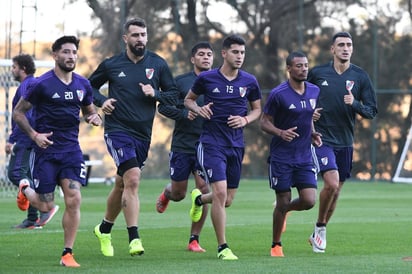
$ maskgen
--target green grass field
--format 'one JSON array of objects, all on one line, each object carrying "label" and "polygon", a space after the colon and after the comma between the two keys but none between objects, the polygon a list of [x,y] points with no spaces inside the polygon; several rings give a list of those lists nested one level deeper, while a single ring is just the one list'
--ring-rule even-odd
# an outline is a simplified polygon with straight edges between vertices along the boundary
[{"label": "green grass field", "polygon": [[155,201],[167,180],[143,180],[140,188],[141,210],[139,231],[145,248],[145,255],[134,257],[128,255],[128,240],[123,215],[120,215],[112,231],[112,240],[115,250],[115,257],[104,257],[100,252],[98,242],[92,232],[95,225],[101,221],[105,208],[106,197],[111,188],[103,184],[92,184],[82,190],[83,197],[81,223],[74,249],[76,259],[82,266],[78,269],[61,268],[59,261],[63,246],[63,234],[61,223],[64,206],[62,198],[57,197],[57,203],[62,207],[52,221],[41,230],[16,230],[10,228],[25,218],[26,213],[18,210],[13,197],[1,198],[0,215],[0,273],[185,273],[386,273],[412,273],[412,262],[404,258],[412,257],[412,185],[374,182],[349,182],[345,185],[337,210],[328,227],[328,246],[325,254],[314,254],[307,240],[312,231],[317,212],[317,205],[311,211],[293,212],[289,215],[287,230],[283,235],[282,240],[285,258],[270,258],[272,211],[274,192],[269,189],[266,180],[243,180],[233,205],[227,209],[227,237],[230,247],[239,258],[239,261],[221,261],[216,258],[216,241],[210,218],[208,218],[200,239],[202,246],[207,249],[207,253],[197,254],[186,251],[189,234],[189,213],[190,202],[189,195],[181,203],[171,203],[164,214],[158,214],[155,209]]}]

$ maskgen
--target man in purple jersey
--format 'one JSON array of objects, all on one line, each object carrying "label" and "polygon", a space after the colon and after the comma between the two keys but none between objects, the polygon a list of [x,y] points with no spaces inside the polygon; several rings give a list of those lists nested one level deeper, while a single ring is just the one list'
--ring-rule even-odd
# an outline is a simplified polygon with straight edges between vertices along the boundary
[{"label": "man in purple jersey", "polygon": [[[175,78],[177,87],[179,91],[178,105],[172,106],[160,105],[158,109],[159,113],[163,114],[167,117],[175,120],[175,124],[171,146],[171,151],[169,155],[170,175],[171,182],[167,184],[157,200],[156,204],[156,208],[159,213],[163,213],[166,209],[170,200],[178,202],[184,199],[187,192],[188,180],[191,174],[193,174],[196,187],[203,193],[209,193],[209,187],[199,173],[199,166],[196,157],[196,145],[202,130],[203,118],[188,110],[184,106],[183,100],[192,86],[194,81],[201,72],[210,70],[212,66],[214,56],[213,49],[209,42],[198,42],[192,47],[190,60],[193,65],[193,71],[188,72],[178,76]],[[199,244],[199,236],[207,216],[208,207],[203,205],[202,216],[198,222],[192,222],[189,242],[187,249],[193,252],[206,252]],[[203,96],[200,96],[197,100],[198,105],[203,105]]]},{"label": "man in purple jersey", "polygon": [[[243,128],[249,123],[259,118],[261,111],[261,93],[256,77],[240,69],[244,61],[245,55],[245,40],[237,35],[230,35],[224,39],[221,52],[224,64],[219,68],[201,73],[195,81],[193,86],[185,98],[185,106],[190,110],[205,119],[197,150],[198,160],[203,170],[203,175],[213,191],[207,194],[201,194],[200,190],[194,189],[191,194],[192,198],[192,206],[190,213],[192,221],[197,222],[202,217],[202,204],[211,203],[211,217],[218,244],[218,258],[224,260],[237,260],[238,258],[231,250],[226,241],[225,231],[226,221],[226,212],[225,208],[230,206],[234,198],[239,184],[245,145],[243,133]],[[204,95],[204,106],[197,105],[196,100],[200,95]],[[251,109],[248,114],[248,104]]]},{"label": "man in purple jersey", "polygon": [[[86,170],[78,139],[80,118],[80,109],[86,122],[98,127],[102,122],[93,105],[92,87],[87,79],[73,72],[76,65],[79,40],[73,36],[62,36],[52,44],[52,55],[55,61],[55,67],[38,78],[31,84],[16,106],[13,114],[13,118],[20,128],[24,132],[35,142],[34,151],[33,176],[34,190],[26,180],[20,181],[18,199],[18,208],[24,208],[29,202],[42,211],[50,211],[54,206],[54,192],[57,185],[61,187],[64,194],[65,209],[62,222],[64,233],[64,249],[61,257],[60,264],[67,267],[80,267],[73,257],[73,247],[80,222],[81,186],[86,184]],[[30,124],[25,113],[34,107],[34,129]]]},{"label": "man in purple jersey", "polygon": [[317,221],[313,232],[309,238],[309,242],[312,246],[313,251],[317,253],[324,253],[326,248],[326,226],[335,210],[340,192],[345,180],[351,177],[353,151],[354,129],[357,114],[366,119],[373,119],[377,113],[377,103],[375,91],[368,75],[363,69],[350,62],[353,51],[353,44],[351,35],[347,32],[339,32],[334,35],[332,39],[331,52],[333,56],[333,61],[323,65],[317,66],[310,70],[308,76],[308,81],[320,87],[320,93],[317,106],[322,109],[322,114],[315,124],[315,128],[322,136],[323,146],[316,148],[316,152],[324,185],[319,195],[319,209]]},{"label": "man in purple jersey", "polygon": [[[316,200],[317,178],[317,159],[312,153],[312,143],[318,147],[322,144],[320,135],[315,131],[312,118],[319,93],[319,87],[306,81],[308,72],[308,59],[302,52],[293,52],[286,58],[286,64],[289,75],[289,80],[282,83],[272,90],[264,106],[260,124],[263,131],[273,136],[270,144],[269,169],[269,187],[276,192],[276,204],[273,214],[271,257],[284,257],[281,241],[281,236],[287,212],[294,210],[298,211],[307,210],[313,207]],[[291,187],[296,187],[299,197],[291,200]]]},{"label": "man in purple jersey", "polygon": [[[32,141],[26,134],[22,132],[14,121],[12,121],[12,132],[7,140],[5,150],[10,156],[7,175],[9,179],[14,185],[19,186],[20,180],[25,179],[33,186],[32,178],[29,164],[30,160],[30,154],[32,146]],[[14,109],[17,103],[31,82],[35,79],[33,75],[36,70],[33,58],[27,54],[21,54],[12,58],[13,63],[11,71],[15,80],[20,82],[12,101],[12,109]],[[47,224],[59,209],[58,205],[48,212],[41,212],[39,217],[38,210],[33,205],[29,204],[27,211],[27,218],[13,228],[24,229],[38,229]],[[26,113],[28,120],[32,122],[32,111]]]}]

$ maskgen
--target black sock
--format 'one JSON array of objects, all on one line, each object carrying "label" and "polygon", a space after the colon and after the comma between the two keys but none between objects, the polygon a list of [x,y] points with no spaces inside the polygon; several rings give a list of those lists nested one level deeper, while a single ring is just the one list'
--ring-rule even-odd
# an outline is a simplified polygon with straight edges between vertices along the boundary
[{"label": "black sock", "polygon": [[189,242],[190,243],[195,240],[198,242],[199,242],[199,236],[197,235],[192,234],[190,237]]},{"label": "black sock", "polygon": [[115,223],[111,223],[105,220],[102,220],[102,222],[99,228],[100,232],[103,233],[107,234],[111,233],[111,230],[114,224]]},{"label": "black sock", "polygon": [[68,253],[72,254],[72,249],[70,248],[65,247],[62,253],[62,256],[66,255]]},{"label": "black sock", "polygon": [[272,247],[271,245],[272,248],[276,246],[277,245],[282,246],[281,242],[272,242]]},{"label": "black sock", "polygon": [[318,222],[316,224],[317,227],[326,227],[326,223],[322,223]]},{"label": "black sock", "polygon": [[128,232],[129,236],[129,243],[133,240],[137,238],[139,238],[138,227],[136,226],[130,226],[132,227],[127,227]]},{"label": "black sock", "polygon": [[201,200],[201,195],[200,195],[196,197],[195,202],[196,205],[201,206],[203,204]]},{"label": "black sock", "polygon": [[228,247],[227,243],[225,243],[219,246],[218,247],[218,252],[220,252],[226,248],[228,248]]}]

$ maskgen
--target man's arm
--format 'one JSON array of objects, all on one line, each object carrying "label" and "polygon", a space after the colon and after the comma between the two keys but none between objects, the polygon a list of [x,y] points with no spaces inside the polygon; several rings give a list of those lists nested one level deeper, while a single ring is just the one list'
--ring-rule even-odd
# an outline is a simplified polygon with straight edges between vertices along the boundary
[{"label": "man's arm", "polygon": [[273,118],[271,115],[264,113],[263,113],[260,119],[260,126],[261,130],[271,135],[280,136],[281,136],[281,134],[282,130],[274,126],[273,122]]},{"label": "man's arm", "polygon": [[13,119],[22,131],[26,134],[33,140],[34,140],[36,134],[38,134],[31,126],[25,114],[28,111],[32,108],[32,104],[28,101],[22,98],[20,98],[12,113],[12,117]]},{"label": "man's arm", "polygon": [[250,123],[258,119],[260,116],[262,112],[261,104],[261,100],[259,98],[258,100],[252,101],[250,103],[251,109],[249,113],[244,117],[247,119],[248,123]]},{"label": "man's arm", "polygon": [[107,97],[103,95],[100,91],[100,89],[108,80],[106,75],[104,62],[98,66],[98,67],[92,74],[89,78],[89,81],[92,87],[93,91],[93,100],[95,105],[99,107],[102,107],[103,103],[107,100]]},{"label": "man's arm", "polygon": [[[174,101],[176,101],[176,105],[158,103],[158,112],[164,116],[171,119],[176,120],[187,118],[188,114],[188,110],[184,108],[183,101],[181,98],[175,98]],[[177,93],[174,95],[178,96]]]},{"label": "man's arm", "polygon": [[212,102],[208,103],[208,104],[201,107],[197,105],[196,98],[197,100],[198,96],[199,95],[195,94],[191,89],[186,96],[184,100],[184,103],[185,107],[194,113],[206,119],[210,120],[210,119],[213,114],[211,107],[213,104]]},{"label": "man's arm", "polygon": [[82,113],[85,118],[85,120],[86,122],[95,126],[99,126],[102,124],[102,120],[100,116],[96,111],[96,110],[92,104],[86,106],[82,106]]},{"label": "man's arm", "polygon": [[375,91],[372,86],[372,84],[368,76],[361,88],[361,90],[360,101],[359,101],[355,99],[353,102],[352,106],[354,110],[364,118],[368,119],[372,119],[376,116],[378,111],[377,108],[377,100]]}]

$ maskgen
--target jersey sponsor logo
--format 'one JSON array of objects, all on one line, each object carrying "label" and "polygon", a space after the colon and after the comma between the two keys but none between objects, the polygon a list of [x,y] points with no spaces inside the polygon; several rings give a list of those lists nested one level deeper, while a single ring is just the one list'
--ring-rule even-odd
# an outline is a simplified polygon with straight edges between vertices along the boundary
[{"label": "jersey sponsor logo", "polygon": [[310,104],[313,110],[314,108],[315,110],[316,104],[316,99],[309,99]]},{"label": "jersey sponsor logo", "polygon": [[52,99],[56,99],[60,98],[60,95],[56,92],[55,92],[52,97]]},{"label": "jersey sponsor logo", "polygon": [[325,167],[328,163],[328,157],[325,157],[321,158],[321,162]]},{"label": "jersey sponsor logo", "polygon": [[151,80],[153,77],[154,73],[154,69],[152,68],[146,68],[145,70],[147,79]]},{"label": "jersey sponsor logo", "polygon": [[246,95],[247,87],[239,87],[240,96],[243,97]]},{"label": "jersey sponsor logo", "polygon": [[217,88],[216,88],[212,90],[212,93],[220,93],[220,90]]},{"label": "jersey sponsor logo", "polygon": [[83,101],[85,93],[83,90],[76,90],[77,96],[79,100],[79,101]]},{"label": "jersey sponsor logo", "polygon": [[172,166],[170,169],[170,175],[174,175],[175,170],[174,169]]},{"label": "jersey sponsor logo", "polygon": [[346,88],[348,92],[351,92],[353,88],[354,84],[354,81],[348,80],[346,80]]},{"label": "jersey sponsor logo", "polygon": [[328,82],[325,80],[320,84],[323,86],[328,86]]},{"label": "jersey sponsor logo", "polygon": [[296,106],[293,104],[292,103],[289,107],[289,109],[296,109]]},{"label": "jersey sponsor logo", "polygon": [[119,78],[124,77],[126,77],[126,75],[122,70],[118,75]]}]

